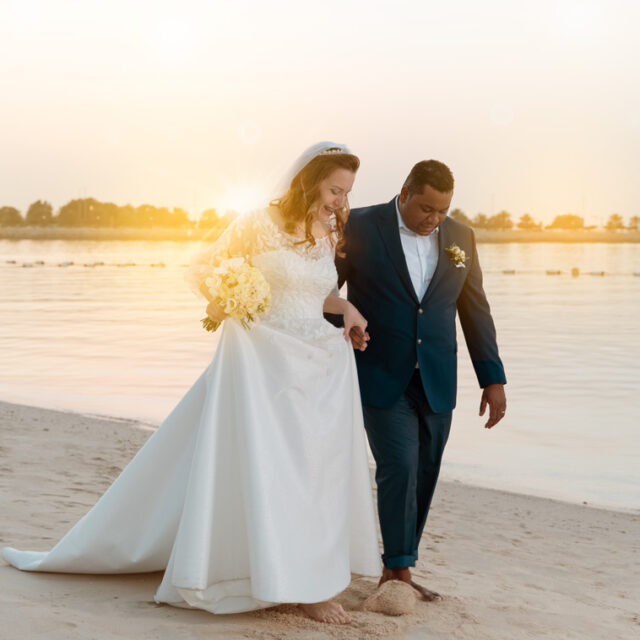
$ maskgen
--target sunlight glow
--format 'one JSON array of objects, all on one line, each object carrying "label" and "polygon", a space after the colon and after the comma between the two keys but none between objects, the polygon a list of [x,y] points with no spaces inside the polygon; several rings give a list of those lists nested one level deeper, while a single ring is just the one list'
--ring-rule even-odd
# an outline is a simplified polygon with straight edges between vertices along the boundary
[{"label": "sunlight glow", "polygon": [[262,129],[259,123],[253,120],[245,120],[238,126],[237,133],[238,138],[241,143],[247,145],[253,145],[258,143],[262,137]]},{"label": "sunlight glow", "polygon": [[266,205],[264,194],[259,191],[255,186],[238,184],[232,187],[220,198],[218,206],[220,211],[234,211],[239,213],[243,213]]},{"label": "sunlight glow", "polygon": [[154,56],[167,63],[178,63],[186,60],[193,52],[194,34],[193,25],[179,14],[173,15],[166,13],[161,13],[153,20],[149,35],[151,40],[151,50]]},{"label": "sunlight glow", "polygon": [[557,31],[562,35],[575,37],[588,35],[594,32],[598,27],[601,12],[598,4],[592,1],[580,0],[567,0],[558,3],[555,13]]},{"label": "sunlight glow", "polygon": [[[267,204],[286,169],[306,146],[325,138],[347,143],[362,160],[351,202],[353,208],[390,200],[415,161],[432,157],[448,163],[457,178],[454,204],[468,215],[508,210],[516,220],[526,212],[546,224],[563,213],[580,213],[588,224],[599,224],[615,211],[627,219],[638,214],[640,183],[635,177],[640,139],[639,0],[556,0],[528,2],[454,0],[450,2],[327,1],[321,11],[291,0],[233,2],[160,0],[81,2],[74,0],[3,0],[0,4],[0,73],[4,88],[0,126],[0,206],[16,207],[24,217],[31,203],[42,197],[56,210],[82,193],[108,203],[182,207],[196,218],[202,210],[246,209]],[[411,97],[398,99],[400,87],[411,87]]]}]

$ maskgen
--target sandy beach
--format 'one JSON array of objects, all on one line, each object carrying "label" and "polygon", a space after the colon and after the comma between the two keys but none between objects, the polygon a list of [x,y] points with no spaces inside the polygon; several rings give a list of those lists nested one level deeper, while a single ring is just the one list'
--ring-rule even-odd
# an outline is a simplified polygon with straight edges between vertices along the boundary
[{"label": "sandy beach", "polygon": [[[393,638],[445,640],[594,639],[619,640],[635,638],[640,631],[640,515],[604,510],[442,481],[437,490],[415,574],[425,584],[445,595],[439,603],[418,602],[415,614],[393,617],[361,610],[364,599],[376,590],[374,580],[355,577],[350,587],[338,598],[352,614],[353,623],[338,628],[305,619],[295,607],[284,606],[250,614],[223,616],[156,605],[152,601],[161,573],[113,576],[22,573],[0,561],[0,638],[57,640],[134,638],[139,639],[262,638],[299,640]],[[48,550],[96,501],[152,432],[153,428],[126,420],[108,419],[0,403],[0,544],[35,550]]]}]

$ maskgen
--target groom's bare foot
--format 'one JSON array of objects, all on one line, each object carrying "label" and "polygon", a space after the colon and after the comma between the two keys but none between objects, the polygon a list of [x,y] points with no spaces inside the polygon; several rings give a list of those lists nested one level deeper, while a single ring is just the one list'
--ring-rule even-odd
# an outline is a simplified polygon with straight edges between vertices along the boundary
[{"label": "groom's bare foot", "polygon": [[412,580],[408,583],[422,595],[423,600],[428,601],[434,601],[442,599],[442,595],[434,591],[428,589]]},{"label": "groom's bare foot", "polygon": [[340,604],[333,602],[320,602],[322,603],[304,604],[299,605],[306,615],[317,621],[332,624],[347,624],[351,622],[351,618],[344,610]]},{"label": "groom's bare foot", "polygon": [[430,601],[441,600],[442,596],[436,592],[432,591],[421,585],[415,582],[412,578],[410,570],[408,567],[390,569],[385,567],[383,570],[383,574],[378,585],[381,585],[389,580],[400,580],[409,584],[417,591],[418,591],[425,601]]}]

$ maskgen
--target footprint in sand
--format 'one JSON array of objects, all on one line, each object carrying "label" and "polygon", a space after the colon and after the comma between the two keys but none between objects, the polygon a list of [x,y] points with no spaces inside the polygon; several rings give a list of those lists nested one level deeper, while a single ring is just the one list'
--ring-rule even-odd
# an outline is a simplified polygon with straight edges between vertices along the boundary
[{"label": "footprint in sand", "polygon": [[363,604],[363,610],[376,612],[392,616],[396,616],[415,613],[416,603],[416,594],[413,588],[406,583],[399,580],[389,580],[381,585],[372,595],[367,598]]}]

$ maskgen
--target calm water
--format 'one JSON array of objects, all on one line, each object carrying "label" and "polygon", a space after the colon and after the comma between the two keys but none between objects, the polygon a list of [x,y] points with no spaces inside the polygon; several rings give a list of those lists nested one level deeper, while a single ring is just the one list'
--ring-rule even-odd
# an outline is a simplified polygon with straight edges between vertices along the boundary
[{"label": "calm water", "polygon": [[[480,394],[460,333],[459,398],[443,476],[477,484],[618,508],[640,510],[640,337],[639,326],[640,276],[640,245],[602,244],[481,244],[479,250],[508,379],[508,416],[492,431],[484,430],[477,412]],[[137,419],[157,425],[198,376],[215,352],[216,339],[199,327],[204,305],[183,285],[184,265],[197,246],[189,243],[92,242],[86,241],[0,241],[0,399],[19,403]],[[23,262],[45,261],[44,265],[22,268]],[[574,279],[568,272],[575,266],[584,274]],[[562,275],[547,275],[547,270],[562,270]],[[65,261],[74,261],[74,266],[56,266]],[[104,266],[82,266],[99,260]],[[606,276],[587,275],[605,270]],[[149,266],[162,261],[166,267]],[[115,266],[132,262],[138,266]]]}]

